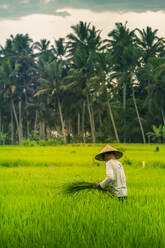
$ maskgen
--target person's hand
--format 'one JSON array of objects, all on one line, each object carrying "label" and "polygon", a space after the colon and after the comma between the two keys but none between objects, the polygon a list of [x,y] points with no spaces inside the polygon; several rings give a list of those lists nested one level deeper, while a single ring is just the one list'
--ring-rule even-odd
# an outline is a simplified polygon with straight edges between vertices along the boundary
[{"label": "person's hand", "polygon": [[92,187],[96,189],[101,189],[101,187],[99,183],[97,183]]}]

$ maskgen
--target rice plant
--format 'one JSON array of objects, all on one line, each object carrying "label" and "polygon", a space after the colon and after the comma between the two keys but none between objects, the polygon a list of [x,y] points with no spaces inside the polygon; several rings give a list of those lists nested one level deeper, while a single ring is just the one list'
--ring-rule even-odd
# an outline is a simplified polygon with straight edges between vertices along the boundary
[{"label": "rice plant", "polygon": [[[165,171],[163,167],[165,163],[165,145],[160,145],[160,152],[154,152],[156,145],[134,145],[120,144],[120,146],[126,148],[125,155],[131,162],[131,164],[125,159],[124,167],[126,175],[128,190],[128,199],[127,204],[123,204],[114,198],[109,197],[111,193],[93,188],[94,182],[101,182],[105,177],[105,163],[99,163],[99,167],[93,163],[92,156],[101,149],[100,145],[84,146],[75,147],[71,145],[67,146],[49,147],[14,147],[0,146],[0,153],[0,175],[0,248],[64,248],[98,248],[102,247],[129,248],[137,247],[142,248],[150,247],[155,248],[165,248],[165,242],[164,234],[165,226],[165,197],[163,197],[165,186]],[[141,167],[144,159],[146,163],[145,168]],[[59,187],[62,191],[58,195]]]},{"label": "rice plant", "polygon": [[115,196],[113,189],[113,187],[111,186],[109,186],[103,189],[104,188],[98,188],[96,185],[96,183],[94,183],[83,181],[77,181],[75,182],[67,183],[63,185],[63,192],[67,194],[74,194],[79,192],[83,190],[98,190],[104,193],[106,193],[110,195],[111,197]]}]

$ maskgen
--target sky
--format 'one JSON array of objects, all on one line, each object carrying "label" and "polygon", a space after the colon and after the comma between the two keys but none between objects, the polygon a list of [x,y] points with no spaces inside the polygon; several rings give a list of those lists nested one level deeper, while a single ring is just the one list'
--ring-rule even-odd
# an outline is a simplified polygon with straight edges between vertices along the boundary
[{"label": "sky", "polygon": [[124,22],[128,21],[128,26],[130,29],[139,28],[141,29],[150,26],[154,29],[159,29],[158,35],[165,37],[165,30],[164,26],[165,20],[165,0],[87,0],[0,0],[0,44],[4,44],[6,40],[11,34],[15,35],[18,33],[27,34],[35,41],[46,38],[52,42],[60,37],[64,37],[72,31],[70,26],[75,25],[81,21],[89,22],[102,32],[102,37],[105,38],[110,31],[114,28],[116,22]]}]

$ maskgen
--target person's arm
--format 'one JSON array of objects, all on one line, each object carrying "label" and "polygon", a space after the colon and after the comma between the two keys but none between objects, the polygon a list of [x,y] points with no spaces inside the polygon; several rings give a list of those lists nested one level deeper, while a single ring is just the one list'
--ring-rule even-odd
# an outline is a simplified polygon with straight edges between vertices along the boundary
[{"label": "person's arm", "polygon": [[114,181],[114,175],[113,168],[111,162],[108,162],[106,165],[106,177],[103,181],[99,183],[98,188],[100,185],[101,188],[105,188],[110,182]]}]

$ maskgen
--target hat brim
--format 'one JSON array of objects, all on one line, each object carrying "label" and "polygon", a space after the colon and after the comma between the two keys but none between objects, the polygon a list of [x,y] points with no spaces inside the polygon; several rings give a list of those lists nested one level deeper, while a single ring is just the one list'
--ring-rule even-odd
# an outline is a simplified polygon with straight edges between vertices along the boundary
[{"label": "hat brim", "polygon": [[[104,156],[104,154],[109,153],[111,152],[109,151],[110,152],[106,152],[98,154],[95,156],[95,159],[101,161],[105,161]],[[119,159],[123,156],[123,153],[119,151],[112,151],[112,153],[114,153],[116,158]]]}]

